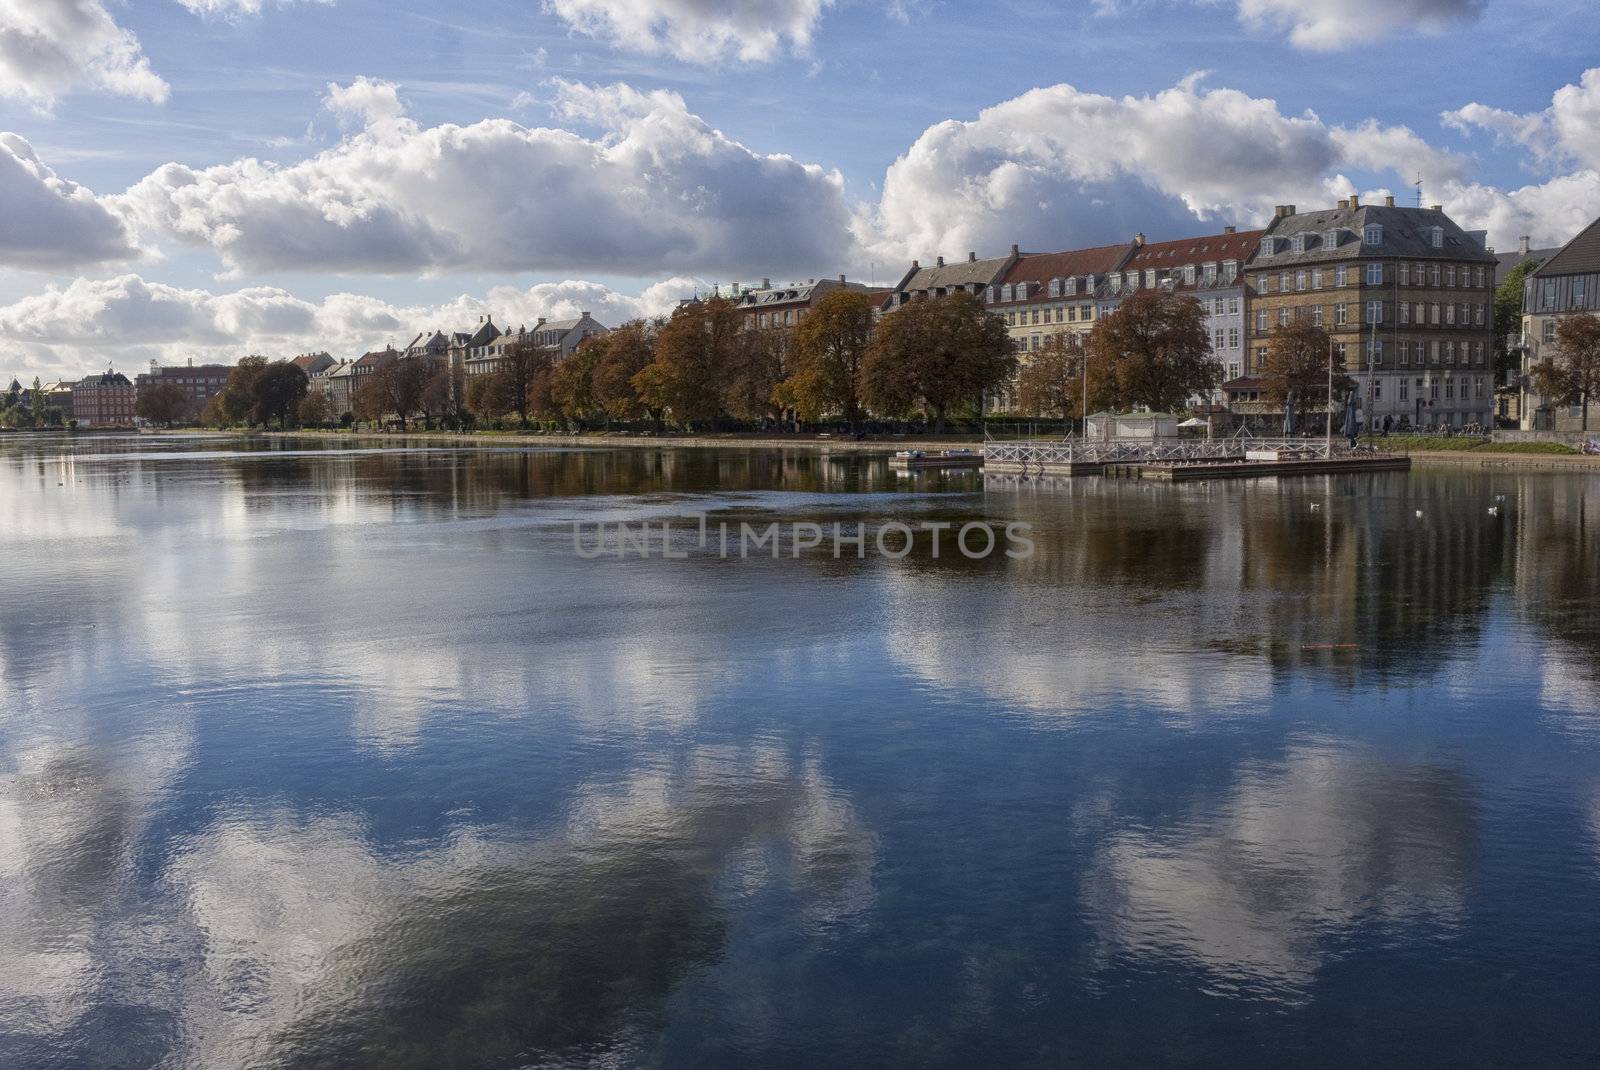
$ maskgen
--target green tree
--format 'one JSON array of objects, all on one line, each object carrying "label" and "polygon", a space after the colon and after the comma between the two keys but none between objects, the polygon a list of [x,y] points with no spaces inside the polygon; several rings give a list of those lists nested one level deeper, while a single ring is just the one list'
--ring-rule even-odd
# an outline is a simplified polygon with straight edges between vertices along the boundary
[{"label": "green tree", "polygon": [[331,401],[321,389],[309,390],[301,400],[297,408],[297,420],[302,426],[321,427],[331,422],[333,414]]},{"label": "green tree", "polygon": [[987,390],[1008,380],[1017,367],[1017,355],[1002,320],[988,313],[976,296],[959,292],[945,296],[912,302],[887,315],[879,325],[861,366],[862,396],[868,407],[886,416],[900,416],[918,406],[934,420],[936,431],[943,432],[947,412],[954,406],[977,401]]},{"label": "green tree", "polygon": [[858,429],[862,415],[862,370],[872,338],[875,317],[873,300],[862,292],[837,289],[821,298],[794,331],[790,373],[777,390],[780,403],[794,409],[802,419],[815,420],[834,412],[844,417],[853,431]]},{"label": "green tree", "polygon": [[288,429],[308,388],[308,380],[302,369],[287,361],[276,361],[266,365],[252,383],[253,402],[252,419],[264,427],[276,420],[280,429]]},{"label": "green tree", "polygon": [[492,420],[499,418],[512,410],[509,394],[509,376],[499,371],[470,378],[466,383],[465,400],[467,409],[479,419]]},{"label": "green tree", "polygon": [[1496,288],[1493,301],[1493,316],[1495,369],[1501,380],[1508,372],[1517,371],[1514,339],[1520,338],[1525,283],[1527,278],[1539,265],[1540,261],[1526,259],[1513,268]]},{"label": "green tree", "polygon": [[1600,388],[1600,319],[1589,312],[1565,315],[1557,322],[1554,345],[1549,348],[1550,355],[1536,364],[1532,370],[1535,386],[1551,402],[1562,405],[1577,405],[1581,407],[1581,430],[1588,432],[1589,402]]},{"label": "green tree", "polygon": [[1092,360],[1102,362],[1108,371],[1109,400],[1118,408],[1143,407],[1160,412],[1185,409],[1191,396],[1211,392],[1221,381],[1221,368],[1211,357],[1211,347],[1204,309],[1192,296],[1145,289],[1126,298],[1116,310],[1100,319],[1087,340]]},{"label": "green tree", "polygon": [[230,372],[223,390],[206,409],[207,417],[204,422],[211,426],[231,426],[252,422],[257,411],[257,383],[270,363],[265,356],[250,355],[240,359]]}]

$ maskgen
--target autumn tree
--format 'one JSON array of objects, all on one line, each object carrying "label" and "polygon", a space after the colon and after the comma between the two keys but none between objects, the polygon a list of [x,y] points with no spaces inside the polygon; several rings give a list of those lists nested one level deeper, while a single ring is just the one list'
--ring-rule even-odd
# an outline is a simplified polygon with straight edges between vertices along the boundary
[{"label": "autumn tree", "polygon": [[[1331,355],[1331,340],[1326,330],[1307,321],[1301,320],[1275,329],[1268,342],[1266,356],[1259,373],[1264,382],[1264,394],[1281,404],[1293,393],[1302,412],[1329,405],[1328,384]],[[1341,369],[1335,369],[1334,396],[1340,397],[1356,385]]]},{"label": "autumn tree", "polygon": [[436,366],[421,394],[419,401],[419,408],[427,422],[436,416],[454,428],[460,428],[467,408],[466,399],[466,382],[463,367],[449,361],[434,361]]},{"label": "autumn tree", "polygon": [[1517,370],[1515,362],[1515,344],[1510,340],[1520,338],[1525,284],[1527,277],[1540,265],[1540,261],[1529,258],[1524,260],[1511,270],[1496,288],[1493,300],[1493,316],[1495,368],[1498,376],[1503,377],[1507,372]]},{"label": "autumn tree", "polygon": [[606,346],[605,336],[592,336],[581,343],[566,359],[555,366],[551,372],[549,389],[553,406],[562,418],[581,429],[586,421],[598,419],[603,416],[603,410],[596,396],[593,384],[593,376]]},{"label": "autumn tree", "polygon": [[778,398],[778,389],[786,374],[785,357],[790,348],[791,332],[784,330],[758,330],[746,329],[741,331],[728,353],[728,363],[724,371],[723,402],[725,411],[739,420],[754,421],[780,416],[783,403]]},{"label": "autumn tree", "polygon": [[670,412],[674,421],[686,427],[718,421],[724,410],[724,394],[738,349],[744,344],[744,316],[732,301],[718,296],[708,300],[685,304],[677,309],[657,337],[654,362],[637,372],[631,381],[641,402],[648,408]]},{"label": "autumn tree", "polygon": [[193,411],[192,400],[188,392],[173,382],[156,382],[145,387],[138,392],[135,407],[136,415],[152,424],[168,427],[190,416]]},{"label": "autumn tree", "polygon": [[331,422],[333,417],[331,401],[321,389],[309,391],[301,400],[297,409],[298,420],[302,426],[321,427]]},{"label": "autumn tree", "polygon": [[641,320],[626,324],[595,341],[598,350],[591,380],[595,401],[610,419],[627,421],[648,414],[659,421],[660,411],[648,411],[631,380],[655,360],[655,331],[652,325]]},{"label": "autumn tree", "polygon": [[257,408],[257,382],[270,363],[265,356],[250,355],[241,358],[230,372],[222,391],[207,405],[205,423],[212,426],[230,426],[252,422]]},{"label": "autumn tree", "polygon": [[1581,406],[1581,431],[1588,432],[1589,402],[1600,388],[1600,319],[1590,313],[1566,315],[1557,322],[1554,342],[1548,349],[1550,355],[1532,367],[1534,383],[1539,392],[1554,404]]},{"label": "autumn tree", "polygon": [[1090,359],[1090,353],[1081,336],[1067,332],[1058,332],[1046,338],[1039,349],[1029,353],[1018,374],[1018,392],[1020,408],[1028,415],[1072,419],[1084,416],[1085,379],[1086,373],[1090,409],[1107,407],[1107,379],[1105,366]]},{"label": "autumn tree", "polygon": [[547,412],[553,409],[549,391],[551,374],[556,354],[549,349],[524,341],[508,345],[504,350],[499,369],[493,375],[501,377],[493,389],[499,403],[503,405],[500,414],[515,412],[524,426],[528,423],[530,415]]},{"label": "autumn tree", "polygon": [[947,412],[955,405],[978,401],[984,392],[1009,379],[1017,367],[1017,356],[1003,322],[989,313],[975,296],[962,292],[906,304],[882,320],[864,357],[861,370],[862,397],[868,407],[884,415],[899,416],[918,406],[934,419],[936,430],[942,433]]},{"label": "autumn tree", "polygon": [[874,301],[859,291],[835,289],[820,299],[794,331],[789,374],[777,390],[780,403],[794,409],[802,419],[815,420],[832,413],[841,414],[855,432],[862,418],[862,370],[872,338],[874,322]]},{"label": "autumn tree", "polygon": [[416,356],[412,357],[394,357],[380,361],[376,369],[367,378],[381,391],[386,413],[394,413],[399,419],[402,432],[406,429],[410,417],[419,411],[424,391],[441,362],[434,358]]},{"label": "autumn tree", "polygon": [[1107,400],[1117,408],[1143,407],[1160,413],[1186,408],[1190,396],[1207,394],[1220,384],[1222,373],[1212,354],[1204,309],[1192,296],[1146,289],[1127,297],[1116,310],[1102,317],[1091,332],[1087,343],[1093,363],[1101,363],[1107,370]]},{"label": "autumn tree", "polygon": [[380,380],[377,372],[372,372],[363,377],[353,388],[351,398],[351,412],[354,420],[376,425],[381,423],[389,410],[389,399],[387,390]]}]

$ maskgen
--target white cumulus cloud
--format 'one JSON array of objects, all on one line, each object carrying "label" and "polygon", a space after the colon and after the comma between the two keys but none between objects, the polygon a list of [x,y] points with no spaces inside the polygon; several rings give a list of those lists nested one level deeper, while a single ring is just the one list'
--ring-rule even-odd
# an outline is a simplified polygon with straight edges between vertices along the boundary
[{"label": "white cumulus cloud", "polygon": [[60,95],[79,88],[91,88],[159,103],[168,98],[169,86],[152,70],[135,35],[118,25],[99,0],[0,0],[0,97],[22,98],[47,109]]},{"label": "white cumulus cloud", "polygon": [[399,114],[393,87],[371,81],[329,91],[329,106],[369,124],[324,152],[285,167],[251,158],[201,169],[168,163],[114,199],[141,228],[212,251],[238,271],[309,270],[344,272],[552,271],[681,272],[822,271],[848,248],[849,214],[839,173],[783,155],[760,155],[713,129],[672,92],[556,83],[557,113],[601,129],[593,139],[566,129],[529,128],[503,118],[425,128]]},{"label": "white cumulus cloud", "polygon": [[587,311],[608,325],[669,312],[679,299],[705,287],[702,280],[678,277],[657,282],[638,295],[623,294],[597,283],[578,280],[493,288],[483,297],[463,295],[436,305],[396,305],[371,296],[337,292],[318,301],[305,300],[277,287],[248,287],[224,293],[178,287],[127,274],[105,279],[80,278],[0,307],[0,339],[24,352],[30,368],[44,373],[84,373],[112,362],[127,371],[152,359],[167,361],[219,359],[230,362],[250,352],[279,357],[317,348],[348,357],[387,344],[402,345],[421,329],[472,329],[485,314],[503,326],[532,325],[538,318],[561,319]]},{"label": "white cumulus cloud", "polygon": [[711,64],[730,59],[748,63],[771,62],[786,50],[803,54],[809,46],[815,25],[835,0],[546,0],[546,7],[577,31],[625,49],[650,54],[666,54],[691,63]]},{"label": "white cumulus cloud", "polygon": [[1313,114],[1283,115],[1276,102],[1229,89],[1206,89],[1195,76],[1154,95],[1111,98],[1064,84],[1037,89],[982,111],[974,121],[946,121],[931,127],[888,169],[879,205],[857,221],[858,234],[881,255],[909,257],[1003,249],[1015,241],[1035,251],[1125,241],[1138,230],[1155,235],[1192,232],[1200,222],[1252,225],[1269,217],[1274,203],[1322,204],[1356,188],[1339,169],[1390,169],[1408,179],[1419,169],[1440,183],[1464,177],[1466,160],[1432,148],[1410,130],[1371,123],[1349,128],[1327,125]]},{"label": "white cumulus cloud", "polygon": [[[178,0],[181,5],[193,13],[205,17],[237,18],[258,15],[274,0]],[[335,0],[303,0],[303,2],[332,4]],[[297,0],[275,0],[281,6],[285,6]]]},{"label": "white cumulus cloud", "polygon": [[0,132],[0,219],[0,265],[36,270],[53,271],[133,258],[139,253],[122,218],[108,209],[90,190],[60,177],[38,157],[29,142],[14,133]]},{"label": "white cumulus cloud", "polygon": [[1583,73],[1577,84],[1567,84],[1556,91],[1548,108],[1532,113],[1517,113],[1476,102],[1443,114],[1444,123],[1464,132],[1477,128],[1492,132],[1497,138],[1530,149],[1540,160],[1556,163],[1575,163],[1591,168],[1600,168],[1600,68],[1591,68]]},{"label": "white cumulus cloud", "polygon": [[1286,33],[1292,45],[1310,51],[1334,51],[1404,33],[1439,33],[1479,18],[1486,0],[1239,0],[1239,16],[1246,25],[1260,31]]}]

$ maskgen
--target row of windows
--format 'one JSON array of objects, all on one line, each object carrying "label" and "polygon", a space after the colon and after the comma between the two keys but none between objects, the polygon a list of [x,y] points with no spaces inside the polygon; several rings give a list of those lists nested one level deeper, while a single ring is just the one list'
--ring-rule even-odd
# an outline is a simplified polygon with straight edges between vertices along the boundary
[{"label": "row of windows", "polygon": [[1092,322],[1094,305],[1088,304],[1049,308],[1038,308],[1004,312],[1006,326],[1013,327],[1059,323]]},{"label": "row of windows", "polygon": [[[1486,325],[1487,306],[1483,304],[1401,303],[1397,306],[1399,325],[1481,327]],[[1281,307],[1277,310],[1276,326],[1287,327],[1293,321],[1308,319],[1315,326],[1325,326],[1325,306],[1310,306]],[[1385,302],[1368,300],[1365,304],[1363,323],[1370,325],[1385,323]],[[1348,303],[1333,304],[1332,326],[1346,326],[1350,324]],[[1269,310],[1257,309],[1254,318],[1255,334],[1266,334],[1269,329]]]},{"label": "row of windows", "polygon": [[[1319,290],[1330,285],[1336,288],[1353,285],[1360,279],[1368,285],[1382,285],[1385,281],[1385,264],[1374,260],[1365,264],[1338,265],[1329,270],[1319,267],[1279,272],[1276,276],[1262,272],[1255,275],[1255,289],[1259,293]],[[1465,265],[1400,262],[1394,268],[1397,284],[1449,288],[1486,288],[1488,279],[1486,267]]]},{"label": "row of windows", "polygon": [[[1301,254],[1318,247],[1330,249],[1336,248],[1342,243],[1346,228],[1335,227],[1321,233],[1303,232],[1287,237],[1269,235],[1262,238],[1259,249],[1262,256],[1271,256],[1286,249],[1296,254]],[[1362,243],[1369,248],[1383,245],[1383,226],[1378,224],[1368,224],[1362,229]],[[1444,248],[1444,232],[1442,227],[1431,226],[1420,228],[1433,248]]]}]

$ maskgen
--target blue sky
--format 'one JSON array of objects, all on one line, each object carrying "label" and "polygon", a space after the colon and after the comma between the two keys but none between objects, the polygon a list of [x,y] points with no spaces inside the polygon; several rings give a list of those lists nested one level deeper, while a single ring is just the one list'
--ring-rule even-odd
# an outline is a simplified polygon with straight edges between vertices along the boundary
[{"label": "blue sky", "polygon": [[[587,301],[612,320],[667,306],[679,291],[712,282],[834,274],[897,276],[912,256],[1063,247],[1146,231],[1153,238],[1255,224],[1274,201],[1329,202],[1340,190],[1393,191],[1407,204],[1416,171],[1428,175],[1427,197],[1504,247],[1522,233],[1554,243],[1600,210],[1600,77],[1583,81],[1600,50],[1591,12],[1576,0],[1123,0],[957,5],[928,0],[463,0],[455,4],[352,0],[0,0],[0,128],[17,163],[0,156],[0,211],[22,222],[0,235],[0,374],[257,350],[279,353],[395,342],[422,318],[564,314]],[[37,63],[15,45],[86,24],[112,44],[98,69],[91,40],[80,71]]]}]

